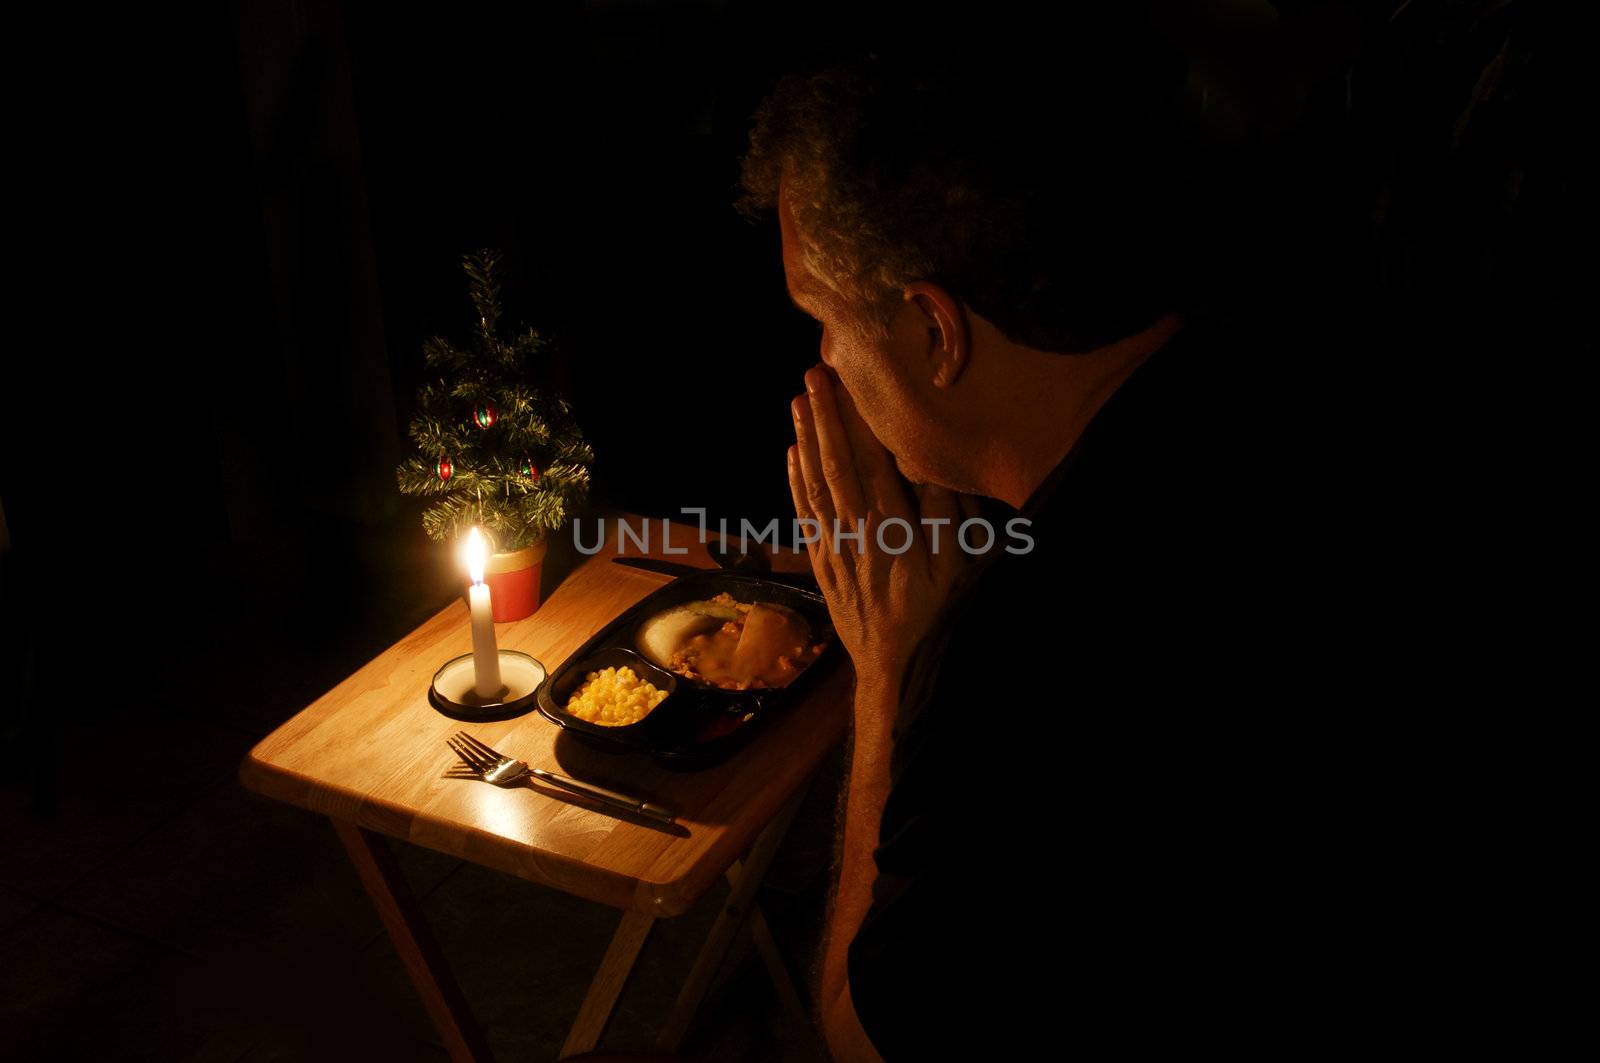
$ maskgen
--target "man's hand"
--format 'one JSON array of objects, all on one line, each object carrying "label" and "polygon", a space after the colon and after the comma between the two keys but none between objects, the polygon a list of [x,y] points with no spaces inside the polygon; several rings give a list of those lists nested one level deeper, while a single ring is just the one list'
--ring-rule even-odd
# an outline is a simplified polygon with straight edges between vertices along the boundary
[{"label": "man's hand", "polygon": [[[936,485],[912,485],[901,476],[888,450],[873,435],[847,393],[820,365],[806,373],[807,393],[792,401],[797,443],[788,452],[788,475],[798,518],[816,520],[823,533],[807,545],[813,571],[828,605],[838,635],[853,660],[858,676],[871,675],[896,689],[918,643],[935,626],[959,575],[970,564],[955,535],[962,521],[978,512],[974,499]],[[861,539],[835,541],[836,530],[849,534],[864,530]]]}]

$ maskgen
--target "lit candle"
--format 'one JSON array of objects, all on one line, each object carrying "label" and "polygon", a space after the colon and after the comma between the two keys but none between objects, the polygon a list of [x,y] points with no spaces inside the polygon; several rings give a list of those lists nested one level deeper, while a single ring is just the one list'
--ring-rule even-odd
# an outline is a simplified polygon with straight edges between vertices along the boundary
[{"label": "lit candle", "polygon": [[469,592],[475,675],[475,692],[480,699],[487,701],[498,700],[503,690],[493,621],[490,589],[483,581],[486,547],[477,527],[473,527],[466,543],[468,567],[473,584]]}]

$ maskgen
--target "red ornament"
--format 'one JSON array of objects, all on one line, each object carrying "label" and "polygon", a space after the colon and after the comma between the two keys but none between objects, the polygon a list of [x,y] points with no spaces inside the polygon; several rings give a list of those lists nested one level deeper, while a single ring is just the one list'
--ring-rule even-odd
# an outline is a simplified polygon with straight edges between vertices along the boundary
[{"label": "red ornament", "polygon": [[474,422],[481,429],[486,430],[494,425],[498,419],[498,411],[493,402],[484,402],[476,407],[474,411]]},{"label": "red ornament", "polygon": [[436,464],[435,469],[436,475],[441,482],[448,482],[453,474],[453,467],[451,461],[447,458],[439,460]]},{"label": "red ornament", "polygon": [[531,459],[524,459],[520,465],[519,470],[522,476],[530,481],[537,480],[541,472],[537,465],[532,462]]}]

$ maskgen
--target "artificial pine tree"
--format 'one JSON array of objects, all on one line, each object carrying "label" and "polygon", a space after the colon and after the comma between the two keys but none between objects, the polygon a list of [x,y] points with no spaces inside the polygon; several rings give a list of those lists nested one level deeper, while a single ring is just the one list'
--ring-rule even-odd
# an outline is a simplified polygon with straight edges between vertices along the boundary
[{"label": "artificial pine tree", "polygon": [[440,378],[418,390],[418,411],[408,431],[420,452],[398,466],[397,479],[401,492],[437,499],[423,514],[424,531],[433,540],[455,540],[477,524],[499,551],[510,552],[533,544],[560,525],[587,497],[592,448],[585,442],[565,399],[541,394],[526,383],[526,361],[546,351],[548,343],[531,327],[508,344],[497,336],[500,289],[495,272],[501,254],[487,249],[463,257],[471,298],[479,319],[470,352],[435,336],[424,343],[425,362]]}]

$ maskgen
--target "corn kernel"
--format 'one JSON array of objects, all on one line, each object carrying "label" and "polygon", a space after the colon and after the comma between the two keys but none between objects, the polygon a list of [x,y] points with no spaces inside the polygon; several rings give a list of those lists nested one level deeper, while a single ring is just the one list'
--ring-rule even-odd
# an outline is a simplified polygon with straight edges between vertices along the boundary
[{"label": "corn kernel", "polygon": [[569,699],[567,710],[571,715],[589,722],[609,726],[627,726],[638,722],[664,700],[668,694],[639,676],[630,666],[608,668],[587,673],[586,681]]}]

